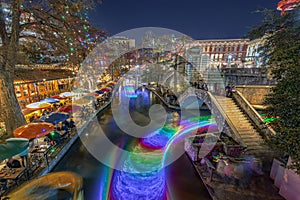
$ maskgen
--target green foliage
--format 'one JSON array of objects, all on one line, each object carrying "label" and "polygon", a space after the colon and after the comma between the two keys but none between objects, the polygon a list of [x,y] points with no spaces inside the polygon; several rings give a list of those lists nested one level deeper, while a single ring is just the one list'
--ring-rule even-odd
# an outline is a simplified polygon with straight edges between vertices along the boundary
[{"label": "green foliage", "polygon": [[266,19],[264,20],[262,25],[254,29],[250,34],[254,36],[264,35],[266,39],[264,47],[265,51],[266,66],[270,71],[271,77],[277,81],[277,85],[273,88],[271,93],[266,98],[265,103],[268,107],[267,112],[268,116],[278,117],[278,119],[271,124],[276,131],[276,136],[271,139],[270,144],[271,147],[280,152],[291,156],[293,162],[290,167],[296,170],[299,175],[300,173],[300,119],[299,115],[300,111],[300,43],[300,22],[298,14],[300,9],[298,9],[283,16],[276,15],[270,11],[266,12]]}]

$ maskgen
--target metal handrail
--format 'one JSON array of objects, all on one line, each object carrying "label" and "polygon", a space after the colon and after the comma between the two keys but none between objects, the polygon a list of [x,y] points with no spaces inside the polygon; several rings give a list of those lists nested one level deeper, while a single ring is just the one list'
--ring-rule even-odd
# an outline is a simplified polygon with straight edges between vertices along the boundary
[{"label": "metal handrail", "polygon": [[[271,135],[272,136],[276,135],[276,132],[270,127],[268,127],[260,115],[253,107],[245,97],[238,91],[232,96],[234,97],[237,102],[239,100],[236,98],[240,98],[246,105],[248,109],[249,108],[253,115],[258,119],[260,124],[255,123],[255,121],[256,120],[252,119],[251,115],[248,114],[248,115],[253,123],[262,131],[262,129],[266,129],[265,133],[270,135],[266,135],[265,135],[268,140],[270,138],[267,136]],[[242,108],[244,107],[241,105],[240,105],[243,110],[247,113],[246,108]],[[263,126],[262,128],[259,126]],[[241,104],[240,102],[237,103]]]}]

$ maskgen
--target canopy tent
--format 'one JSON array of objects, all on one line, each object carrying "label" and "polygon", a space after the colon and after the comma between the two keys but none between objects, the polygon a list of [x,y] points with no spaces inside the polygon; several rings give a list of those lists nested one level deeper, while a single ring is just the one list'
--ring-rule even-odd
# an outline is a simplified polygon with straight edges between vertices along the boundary
[{"label": "canopy tent", "polygon": [[17,138],[28,138],[28,139],[41,137],[46,135],[52,132],[55,128],[53,124],[44,122],[39,122],[41,123],[30,123],[26,125],[20,127],[14,130],[14,136]]},{"label": "canopy tent", "polygon": [[29,140],[25,138],[8,138],[10,139],[6,139],[4,144],[0,144],[0,161],[7,159],[24,152],[25,151],[27,151],[29,147]]}]

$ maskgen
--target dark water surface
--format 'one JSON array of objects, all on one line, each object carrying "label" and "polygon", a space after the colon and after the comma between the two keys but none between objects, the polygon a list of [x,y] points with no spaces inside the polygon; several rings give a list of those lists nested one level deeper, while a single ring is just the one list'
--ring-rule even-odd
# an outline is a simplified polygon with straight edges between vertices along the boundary
[{"label": "dark water surface", "polygon": [[[82,176],[84,180],[84,184],[85,198],[88,200],[104,200],[104,195],[103,195],[105,188],[108,189],[110,184],[107,177],[109,173],[114,171],[110,168],[104,165],[92,156],[84,146],[79,138],[72,147],[56,167],[53,171],[72,171]],[[180,158],[166,168],[165,173],[165,177],[168,194],[169,199],[180,200],[202,200],[211,199],[204,185],[194,169],[191,162],[185,153]],[[127,149],[126,144],[131,144],[136,142],[134,138],[122,132],[118,127],[114,121],[110,107],[98,115],[98,120],[107,137],[115,144],[124,144],[123,148]],[[151,93],[147,91],[147,96],[139,96],[139,97],[130,101],[130,114],[132,118],[137,124],[142,125],[148,124],[150,120],[148,116],[148,108],[155,103],[160,103],[159,100]],[[120,194],[120,198],[116,195],[115,199],[142,199],[133,197],[124,198],[124,194]],[[159,199],[152,199],[155,200],[161,200]],[[173,111],[167,111],[170,113]]]}]

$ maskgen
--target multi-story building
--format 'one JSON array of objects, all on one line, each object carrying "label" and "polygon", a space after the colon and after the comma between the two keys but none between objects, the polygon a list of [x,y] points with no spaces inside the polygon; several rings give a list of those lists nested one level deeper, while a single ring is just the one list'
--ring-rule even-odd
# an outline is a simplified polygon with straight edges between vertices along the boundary
[{"label": "multi-story building", "polygon": [[196,40],[191,43],[187,45],[187,52],[186,50],[188,60],[190,61],[197,70],[202,71],[208,69],[220,68],[225,67],[242,67],[247,54],[247,50],[250,39],[217,39],[215,40]]}]

